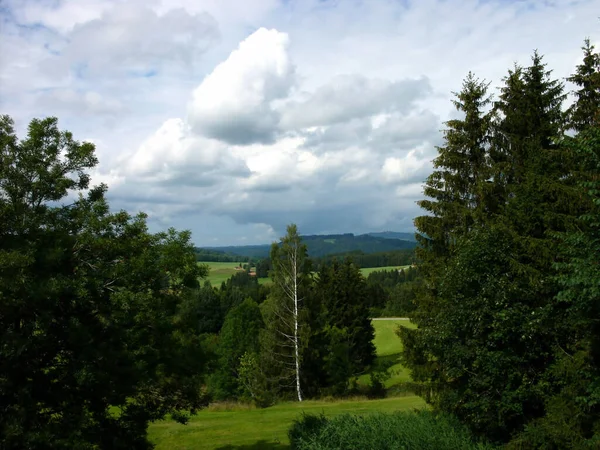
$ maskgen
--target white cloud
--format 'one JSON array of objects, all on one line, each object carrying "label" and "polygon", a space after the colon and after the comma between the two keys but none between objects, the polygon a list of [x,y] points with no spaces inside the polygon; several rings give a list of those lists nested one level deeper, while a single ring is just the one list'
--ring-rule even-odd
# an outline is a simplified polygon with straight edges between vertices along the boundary
[{"label": "white cloud", "polygon": [[76,23],[65,35],[65,40],[56,44],[55,51],[59,54],[53,55],[42,63],[42,68],[58,77],[65,76],[74,71],[76,77],[104,78],[110,74],[124,76],[147,76],[163,70],[168,71],[180,66],[189,67],[213,44],[218,35],[217,24],[210,15],[201,13],[191,14],[182,9],[169,10],[160,16],[148,7],[125,3],[103,11],[100,17],[81,23]]},{"label": "white cloud", "polygon": [[287,53],[288,37],[285,33],[261,28],[244,40],[230,56],[210,73],[195,90],[189,110],[189,118],[192,128],[199,133],[234,144],[247,144],[255,142],[268,142],[273,140],[279,123],[279,114],[273,107],[273,101],[287,96],[294,83],[294,68]]},{"label": "white cloud", "polygon": [[287,223],[296,221],[302,232],[360,232],[385,229],[406,230],[419,210],[415,203],[422,195],[422,182],[431,171],[431,161],[441,140],[442,122],[456,114],[449,100],[469,70],[492,83],[493,93],[513,61],[528,65],[531,52],[537,47],[558,79],[570,74],[580,59],[580,47],[585,37],[600,43],[597,0],[556,1],[454,0],[321,2],[317,0],[259,0],[248,2],[227,0],[4,0],[0,15],[0,109],[16,117],[21,131],[31,117],[58,114],[61,126],[97,142],[101,162],[94,180],[108,182],[114,207],[148,211],[156,228],[172,225],[193,230],[196,243],[264,242],[282,235]]},{"label": "white cloud", "polygon": [[414,80],[390,81],[378,79],[372,79],[359,75],[341,75],[334,78],[325,85],[319,88],[304,101],[294,102],[287,106],[283,119],[283,127],[291,129],[335,124],[357,118],[368,117],[379,113],[406,112],[413,108],[414,101],[425,96],[431,89],[428,80],[424,77]]}]

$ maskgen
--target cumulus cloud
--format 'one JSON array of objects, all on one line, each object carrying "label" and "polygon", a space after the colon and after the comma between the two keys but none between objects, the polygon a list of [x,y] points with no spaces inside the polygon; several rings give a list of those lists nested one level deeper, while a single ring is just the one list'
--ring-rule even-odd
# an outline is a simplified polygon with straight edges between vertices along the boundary
[{"label": "cumulus cloud", "polygon": [[287,106],[282,121],[283,126],[291,129],[335,124],[353,119],[366,117],[381,113],[406,112],[412,108],[415,100],[422,98],[432,90],[427,77],[414,80],[391,81],[378,79],[372,79],[358,75],[341,75],[334,78],[327,84],[318,89],[304,101],[293,103]]},{"label": "cumulus cloud", "polygon": [[376,231],[384,229],[411,230],[413,218],[420,213],[415,201],[422,199],[422,182],[432,170],[431,162],[442,139],[443,122],[456,114],[449,99],[470,69],[496,87],[514,61],[527,64],[534,47],[539,49],[557,79],[569,75],[581,57],[579,47],[586,36],[598,44],[597,0],[518,1],[491,0],[394,2],[384,0],[341,2],[259,0],[242,4],[235,0],[127,0],[4,0],[0,13],[0,108],[16,117],[22,130],[31,117],[56,112],[64,127],[97,143],[101,163],[93,179],[107,182],[113,207],[147,211],[156,230],[171,225],[192,230],[197,245],[267,242],[283,234],[287,223],[296,222],[303,233]]},{"label": "cumulus cloud", "polygon": [[243,160],[237,158],[219,141],[208,139],[193,134],[188,125],[181,119],[176,118],[165,121],[158,130],[141,144],[137,151],[128,157],[125,169],[129,175],[148,183],[175,183],[181,186],[199,186],[204,187],[216,185],[223,177],[247,176],[249,171]]},{"label": "cumulus cloud", "polygon": [[295,72],[287,52],[289,40],[287,34],[278,31],[261,28],[242,41],[226,60],[217,66],[194,91],[189,111],[189,121],[195,132],[233,144],[247,144],[257,142],[272,142],[278,127],[279,113],[273,108],[273,101],[287,96],[295,82]]}]

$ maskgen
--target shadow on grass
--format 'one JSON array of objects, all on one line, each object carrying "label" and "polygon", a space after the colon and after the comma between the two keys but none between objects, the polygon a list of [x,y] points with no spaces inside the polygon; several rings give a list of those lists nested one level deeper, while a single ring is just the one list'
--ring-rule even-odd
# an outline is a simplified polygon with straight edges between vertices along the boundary
[{"label": "shadow on grass", "polygon": [[289,450],[291,446],[273,442],[268,442],[265,440],[261,440],[253,444],[241,445],[228,445],[219,447],[215,450]]}]

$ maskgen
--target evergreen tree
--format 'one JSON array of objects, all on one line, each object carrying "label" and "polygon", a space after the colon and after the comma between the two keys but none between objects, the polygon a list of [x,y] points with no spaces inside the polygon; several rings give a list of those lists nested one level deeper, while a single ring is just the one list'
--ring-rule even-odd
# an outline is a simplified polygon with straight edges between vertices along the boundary
[{"label": "evergreen tree", "polygon": [[441,256],[447,256],[457,236],[467,233],[486,209],[486,180],[490,177],[488,151],[491,134],[490,126],[493,112],[485,110],[491,103],[491,99],[488,95],[488,84],[478,79],[470,72],[464,81],[461,92],[455,93],[454,106],[465,116],[461,119],[450,120],[446,122],[447,128],[444,132],[445,145],[437,148],[438,156],[434,161],[435,170],[426,180],[424,194],[428,199],[419,201],[418,205],[431,214],[415,218],[415,224],[420,234],[416,234],[421,245],[417,249],[417,255],[423,264]]},{"label": "evergreen tree", "polygon": [[263,319],[258,304],[251,299],[247,299],[239,305],[233,308],[227,315],[219,336],[218,354],[219,358],[219,368],[212,378],[212,385],[213,395],[218,399],[236,398],[243,394],[244,387],[239,380],[241,358],[246,354],[258,354],[260,350],[259,343],[259,334],[264,325]]},{"label": "evergreen tree", "polygon": [[[564,97],[562,84],[551,78],[537,51],[529,67],[510,70],[495,108],[497,115],[493,124],[488,166],[483,164],[481,192],[496,192],[498,201],[490,208],[485,196],[473,208],[484,213],[469,214],[475,220],[468,234],[449,213],[450,221],[441,225],[435,236],[445,236],[449,251],[441,252],[427,243],[419,249],[425,262],[422,266],[424,282],[413,318],[419,327],[415,330],[402,329],[400,333],[404,341],[404,357],[416,380],[422,383],[423,395],[438,408],[452,412],[477,431],[497,440],[503,440],[526,423],[544,414],[544,374],[552,363],[556,328],[549,303],[559,290],[554,278],[553,263],[563,258],[555,234],[575,227],[582,204],[572,176],[575,160],[560,145],[565,122],[561,107]],[[460,196],[464,189],[460,184],[450,185],[446,200],[451,205],[439,206],[438,211],[451,211]],[[420,231],[430,235],[426,225],[430,220],[420,220],[415,222]]]},{"label": "evergreen tree", "polygon": [[577,66],[576,73],[566,79],[576,85],[577,89],[575,92],[576,100],[569,110],[571,128],[577,131],[581,131],[593,125],[598,126],[600,122],[600,53],[594,52],[594,46],[590,44],[589,39],[586,39],[583,49],[583,63]]}]

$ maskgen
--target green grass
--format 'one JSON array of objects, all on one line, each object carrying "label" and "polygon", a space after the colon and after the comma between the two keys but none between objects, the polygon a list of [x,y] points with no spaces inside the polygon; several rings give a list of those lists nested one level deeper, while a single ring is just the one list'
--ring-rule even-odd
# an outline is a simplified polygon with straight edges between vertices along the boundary
[{"label": "green grass", "polygon": [[361,414],[370,414],[380,412],[390,412],[425,407],[423,400],[416,396],[407,396],[377,400],[338,401],[333,402],[321,401],[313,401],[282,403],[266,409],[244,409],[224,411],[212,410],[203,410],[193,417],[187,425],[181,425],[171,421],[161,421],[150,426],[149,433],[150,440],[155,444],[157,450],[226,449],[236,450],[267,449],[280,450],[289,448],[287,432],[294,419],[300,418],[303,412],[317,414],[322,412],[329,417],[344,413]]},{"label": "green grass", "polygon": [[[214,407],[201,411],[184,426],[169,420],[158,422],[150,426],[149,435],[158,450],[172,449],[177,450],[205,449],[254,450],[262,449],[281,450],[289,448],[287,432],[294,419],[300,418],[303,412],[317,414],[322,412],[329,417],[345,413],[358,414],[366,414],[423,408],[426,404],[418,397],[413,395],[376,400],[314,401],[280,403],[270,408],[258,409],[234,405],[229,408]],[[373,320],[375,331],[375,342],[378,358],[397,361],[403,345],[394,332],[398,324],[414,327],[408,320]],[[390,370],[394,374],[386,383],[387,388],[409,379],[409,373],[397,362]],[[360,384],[369,384],[369,378],[367,373],[359,378]]]},{"label": "green grass", "polygon": [[201,262],[198,264],[205,264],[209,266],[210,271],[207,279],[211,282],[212,286],[220,286],[222,282],[227,281],[230,277],[236,273],[235,267],[239,266],[240,262]]},{"label": "green grass", "polygon": [[[391,320],[376,320],[372,322],[375,329],[375,337],[374,342],[377,353],[377,359],[383,361],[390,361],[394,363],[388,371],[392,374],[385,384],[388,389],[393,386],[410,380],[410,372],[397,361],[403,348],[400,338],[394,333],[399,324],[411,328],[416,328],[409,320],[397,319]],[[359,376],[358,383],[364,385],[369,384],[369,373]]]},{"label": "green grass", "polygon": [[404,266],[387,266],[383,267],[365,268],[360,269],[360,270],[364,277],[368,277],[369,274],[376,271],[388,271],[396,269],[397,270],[403,269],[407,269],[411,265],[408,265]]}]

